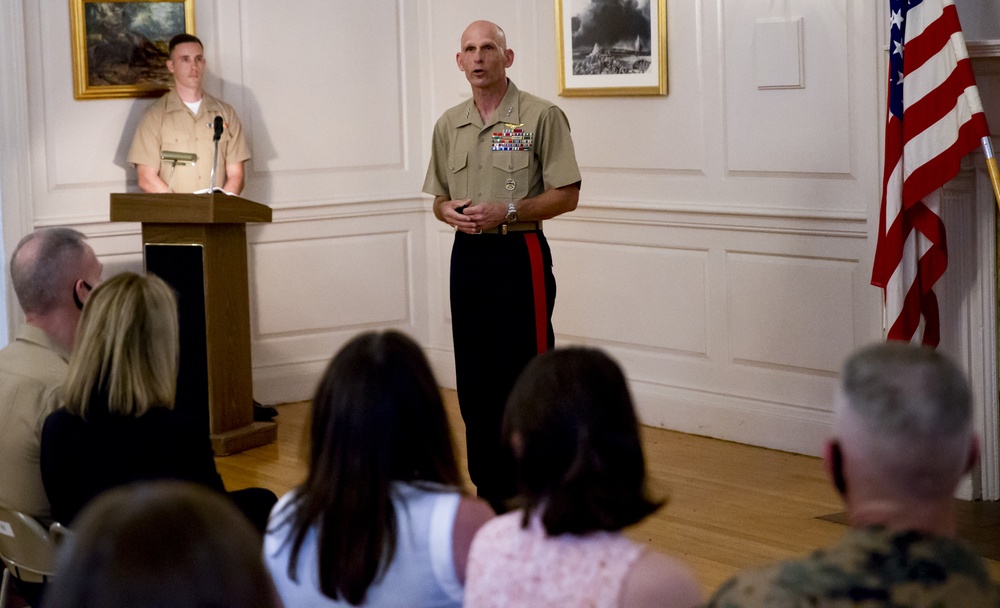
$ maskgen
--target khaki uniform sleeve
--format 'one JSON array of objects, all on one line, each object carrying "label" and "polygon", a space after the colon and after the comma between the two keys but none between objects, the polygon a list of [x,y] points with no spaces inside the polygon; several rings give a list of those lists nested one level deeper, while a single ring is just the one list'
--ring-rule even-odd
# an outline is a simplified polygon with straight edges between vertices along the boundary
[{"label": "khaki uniform sleeve", "polygon": [[543,182],[545,191],[570,185],[582,180],[575,156],[575,150],[571,135],[568,121],[561,109],[556,106],[551,106],[541,115],[539,123],[539,139],[540,147],[537,153],[541,164]]},{"label": "khaki uniform sleeve", "polygon": [[422,190],[425,193],[435,196],[444,196],[450,198],[447,175],[448,165],[448,122],[443,115],[435,125],[432,141],[431,157]]},{"label": "khaki uniform sleeve", "polygon": [[224,158],[227,164],[242,162],[251,159],[251,151],[243,130],[241,123],[235,111],[232,107],[227,105],[226,110],[227,116],[225,117],[230,135],[225,152],[220,151],[220,156]]},{"label": "khaki uniform sleeve", "polygon": [[128,162],[134,165],[144,165],[156,168],[160,168],[161,136],[161,125],[163,113],[159,108],[159,102],[147,109],[136,128],[127,158]]}]

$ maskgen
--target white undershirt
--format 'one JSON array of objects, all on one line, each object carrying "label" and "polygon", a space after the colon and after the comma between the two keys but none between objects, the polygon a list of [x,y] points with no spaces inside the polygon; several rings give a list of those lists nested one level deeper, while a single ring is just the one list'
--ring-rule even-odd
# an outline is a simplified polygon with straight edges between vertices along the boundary
[{"label": "white undershirt", "polygon": [[184,102],[185,105],[191,110],[193,114],[197,115],[200,108],[201,102],[202,104],[202,99],[197,100],[199,101],[193,102]]}]

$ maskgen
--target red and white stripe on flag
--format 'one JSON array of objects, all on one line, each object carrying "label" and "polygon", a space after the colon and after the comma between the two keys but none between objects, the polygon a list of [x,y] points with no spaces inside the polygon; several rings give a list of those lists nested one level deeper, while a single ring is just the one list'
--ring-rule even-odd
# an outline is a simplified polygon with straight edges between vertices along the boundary
[{"label": "red and white stripe on flag", "polygon": [[932,287],[947,268],[947,249],[944,226],[939,215],[940,188],[958,173],[962,157],[975,149],[989,132],[953,0],[890,0],[891,32],[883,181],[879,231],[871,284],[884,288],[889,339],[920,342],[935,347],[940,339],[938,304]]}]

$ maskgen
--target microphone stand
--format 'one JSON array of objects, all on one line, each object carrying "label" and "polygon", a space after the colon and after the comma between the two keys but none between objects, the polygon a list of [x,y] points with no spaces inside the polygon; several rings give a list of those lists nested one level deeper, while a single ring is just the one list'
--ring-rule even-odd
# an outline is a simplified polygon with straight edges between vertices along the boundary
[{"label": "microphone stand", "polygon": [[215,177],[218,158],[219,142],[220,141],[223,129],[223,122],[221,116],[216,116],[214,123],[214,134],[213,138],[214,144],[214,155],[212,168],[211,172],[209,192],[214,192],[216,188],[215,183]]}]

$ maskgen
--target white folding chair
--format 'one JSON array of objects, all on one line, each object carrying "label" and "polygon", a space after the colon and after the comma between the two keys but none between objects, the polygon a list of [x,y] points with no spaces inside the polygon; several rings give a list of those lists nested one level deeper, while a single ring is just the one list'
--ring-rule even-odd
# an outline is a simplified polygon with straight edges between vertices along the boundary
[{"label": "white folding chair", "polygon": [[53,524],[51,531],[47,531],[39,522],[29,515],[0,507],[0,559],[5,567],[0,585],[0,608],[6,608],[11,576],[25,582],[40,583],[47,582],[54,572],[57,541],[67,535],[68,531],[59,524]]}]

